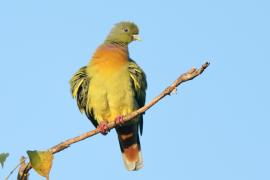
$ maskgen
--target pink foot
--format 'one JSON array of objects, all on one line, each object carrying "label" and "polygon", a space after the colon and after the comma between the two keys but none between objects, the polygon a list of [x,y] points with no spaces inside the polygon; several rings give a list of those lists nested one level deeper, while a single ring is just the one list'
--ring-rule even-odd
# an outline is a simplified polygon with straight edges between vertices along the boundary
[{"label": "pink foot", "polygon": [[122,115],[118,116],[117,116],[115,120],[116,125],[118,126],[122,126],[125,122],[124,120],[124,116]]},{"label": "pink foot", "polygon": [[100,133],[104,135],[107,135],[109,131],[109,129],[107,123],[103,121],[103,122],[100,123],[97,128],[98,128]]}]

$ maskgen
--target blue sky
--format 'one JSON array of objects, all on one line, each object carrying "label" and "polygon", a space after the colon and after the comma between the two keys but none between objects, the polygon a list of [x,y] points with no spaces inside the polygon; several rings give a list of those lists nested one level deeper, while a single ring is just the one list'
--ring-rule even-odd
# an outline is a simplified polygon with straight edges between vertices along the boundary
[{"label": "blue sky", "polygon": [[[181,86],[178,90],[178,94],[167,97],[151,109],[145,115],[144,131],[141,141],[145,167],[137,172],[127,172],[123,165],[115,132],[113,131],[106,137],[99,135],[76,144],[56,155],[51,173],[51,179],[130,179],[153,179],[216,180],[263,180],[270,179],[270,149],[269,136],[270,120],[269,51],[270,45],[269,2],[260,0],[218,1],[211,0],[199,1],[192,0],[188,1],[121,1],[117,0],[113,1],[54,1],[14,0],[0,2],[0,79],[1,83],[0,94],[0,113],[1,131],[0,152],[9,152],[10,156],[7,160],[4,169],[0,169],[0,179],[6,176],[18,162],[20,156],[28,150],[44,150],[64,140],[92,129],[91,123],[78,111],[75,101],[71,98],[68,81],[77,69],[87,64],[96,47],[103,41],[113,24],[123,20],[134,21],[140,28],[141,42],[135,42],[130,45],[130,54],[146,72],[148,80],[147,102],[157,95],[179,75],[194,66],[198,67],[207,60],[211,62],[210,67],[199,77]],[[43,179],[31,170],[31,179]],[[15,173],[10,179],[16,179]]]}]

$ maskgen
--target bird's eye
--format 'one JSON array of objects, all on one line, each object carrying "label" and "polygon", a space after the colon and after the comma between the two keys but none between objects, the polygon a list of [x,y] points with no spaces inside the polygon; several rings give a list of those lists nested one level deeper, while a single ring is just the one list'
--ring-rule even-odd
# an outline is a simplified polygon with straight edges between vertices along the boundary
[{"label": "bird's eye", "polygon": [[124,28],[124,30],[123,28],[124,32],[128,32],[129,31],[128,28]]}]

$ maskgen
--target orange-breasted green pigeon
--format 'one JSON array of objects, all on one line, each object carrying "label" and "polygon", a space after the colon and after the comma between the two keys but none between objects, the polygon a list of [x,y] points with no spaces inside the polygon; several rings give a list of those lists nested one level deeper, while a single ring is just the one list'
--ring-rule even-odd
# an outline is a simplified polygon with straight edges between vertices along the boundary
[{"label": "orange-breasted green pigeon", "polygon": [[76,99],[78,107],[81,112],[84,112],[93,125],[99,129],[101,133],[106,134],[108,131],[107,123],[115,121],[117,125],[116,129],[125,166],[129,170],[137,170],[143,167],[143,163],[140,143],[138,131],[142,134],[143,120],[142,115],[126,123],[123,123],[123,117],[143,106],[144,106],[145,102],[147,83],[145,74],[141,68],[129,56],[128,45],[135,40],[140,40],[138,35],[139,31],[138,27],[133,22],[120,22],[114,26],[104,42],[97,48],[88,65],[81,68],[76,72],[70,81],[72,96]]}]

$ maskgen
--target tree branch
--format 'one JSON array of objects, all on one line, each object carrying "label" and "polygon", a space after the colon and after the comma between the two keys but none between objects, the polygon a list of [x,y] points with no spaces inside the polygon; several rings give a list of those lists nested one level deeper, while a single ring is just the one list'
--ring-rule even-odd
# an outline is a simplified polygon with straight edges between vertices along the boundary
[{"label": "tree branch", "polygon": [[[188,81],[193,79],[204,72],[204,71],[210,64],[209,62],[205,62],[200,69],[192,68],[187,72],[178,77],[173,83],[169,86],[159,95],[150,102],[144,106],[137,110],[124,117],[124,121],[126,122],[131,120],[146,111],[154,105],[159,101],[166,96],[171,94],[177,87],[178,86],[184,82]],[[94,129],[94,130],[84,133],[76,137],[72,138],[71,138],[56,145],[48,149],[48,151],[52,152],[54,154],[59,152],[67,148],[71,145],[78,142],[95,135],[99,133],[100,133],[98,129]],[[30,163],[26,164],[28,165],[21,166],[19,171],[18,178],[20,180],[22,179],[19,177],[28,177],[29,173],[29,170],[32,168]],[[108,124],[109,129],[113,129],[117,125],[113,122]]]}]

